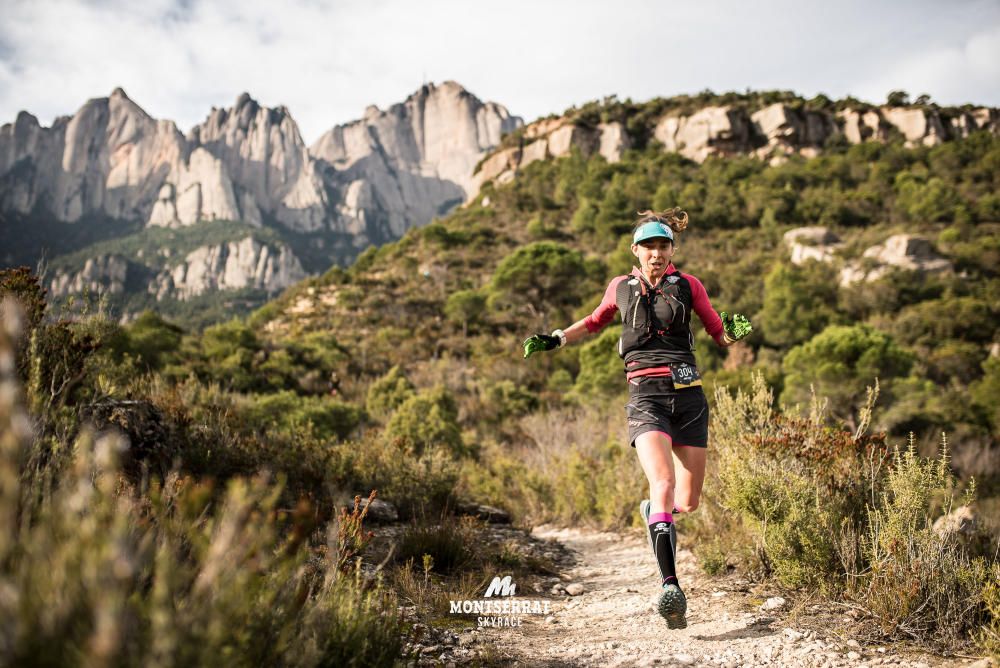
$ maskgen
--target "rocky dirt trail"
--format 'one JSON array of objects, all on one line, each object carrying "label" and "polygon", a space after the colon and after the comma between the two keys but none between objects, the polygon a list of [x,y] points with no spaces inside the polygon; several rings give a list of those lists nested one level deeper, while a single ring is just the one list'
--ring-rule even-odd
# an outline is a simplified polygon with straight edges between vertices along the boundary
[{"label": "rocky dirt trail", "polygon": [[[504,665],[543,666],[789,666],[853,667],[868,666],[988,666],[990,662],[964,658],[947,658],[911,652],[890,645],[863,646],[851,637],[852,618],[844,615],[845,609],[821,605],[800,604],[797,609],[775,599],[765,600],[766,592],[753,591],[749,584],[729,577],[708,577],[701,573],[691,552],[683,548],[683,528],[678,563],[679,577],[688,597],[688,629],[671,632],[653,610],[658,574],[643,533],[638,530],[624,535],[540,526],[532,536],[562,544],[574,559],[562,573],[544,584],[545,594],[518,590],[518,598],[549,599],[552,611],[549,616],[526,615],[520,628],[484,628],[466,633],[462,645],[489,648],[490,659]],[[565,591],[579,592],[573,597]]]}]

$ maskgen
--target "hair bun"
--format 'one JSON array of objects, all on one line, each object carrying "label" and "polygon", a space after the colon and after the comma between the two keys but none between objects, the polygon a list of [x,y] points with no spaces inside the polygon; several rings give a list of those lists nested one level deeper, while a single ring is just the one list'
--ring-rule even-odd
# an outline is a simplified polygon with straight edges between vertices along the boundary
[{"label": "hair bun", "polygon": [[640,219],[636,226],[636,228],[647,222],[661,222],[667,225],[675,232],[681,232],[687,228],[689,223],[689,219],[688,214],[679,207],[675,207],[659,212],[649,210],[638,212]]}]

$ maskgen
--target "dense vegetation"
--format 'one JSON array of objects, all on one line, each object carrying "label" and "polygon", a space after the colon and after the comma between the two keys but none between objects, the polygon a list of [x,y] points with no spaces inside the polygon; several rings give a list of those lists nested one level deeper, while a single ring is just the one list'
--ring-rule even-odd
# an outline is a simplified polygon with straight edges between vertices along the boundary
[{"label": "dense vegetation", "polygon": [[[1000,615],[995,552],[989,536],[933,530],[933,522],[975,489],[981,518],[995,516],[999,493],[1000,363],[995,353],[1000,291],[1000,141],[984,133],[937,147],[910,149],[897,145],[830,146],[822,157],[771,166],[752,158],[711,159],[700,165],[648,145],[615,164],[578,155],[533,164],[505,187],[487,186],[475,203],[296,287],[249,316],[188,333],[152,312],[123,328],[97,315],[65,321],[45,314],[39,288],[28,272],[4,272],[3,289],[21,296],[30,315],[17,364],[36,429],[24,456],[9,460],[27,489],[56,498],[74,474],[95,481],[97,493],[126,499],[126,515],[145,519],[122,534],[142,545],[140,527],[165,551],[162,561],[139,558],[128,582],[158,582],[161,563],[191,577],[208,554],[169,551],[226,523],[225,507],[257,507],[265,535],[300,535],[296,547],[321,553],[331,504],[374,488],[415,524],[386,582],[417,607],[439,605],[427,583],[474,589],[476,575],[498,564],[543,567],[506,549],[493,561],[477,561],[460,547],[478,539],[470,525],[459,540],[437,520],[459,501],[478,500],[505,507],[524,523],[546,520],[620,527],[632,524],[645,484],[633,454],[624,444],[623,385],[614,327],[582,345],[522,361],[519,343],[527,334],[569,324],[595,307],[609,278],[631,266],[627,235],[637,210],[684,205],[693,223],[680,239],[676,264],[702,278],[717,309],[746,313],[757,329],[748,343],[721,351],[700,331],[698,357],[713,403],[712,469],[703,510],[683,521],[707,570],[741,569],[750,576],[851,598],[883,634],[960,643],[975,639],[995,653]],[[877,280],[840,287],[838,266],[894,233],[922,234],[956,269],[935,275],[895,271]],[[123,429],[133,443],[121,465],[123,488],[113,490],[88,468],[89,445],[72,446],[85,422]],[[339,652],[361,634],[387,632],[385,592],[363,578],[336,577],[358,626],[336,641]],[[303,586],[303,614],[317,604],[335,566],[309,571],[277,558],[255,582],[273,598]],[[825,224],[845,241],[832,263],[791,264],[781,235],[796,226]],[[181,516],[142,503],[165,495],[142,472],[197,486],[212,478],[210,513],[201,497],[172,502]],[[71,532],[31,505],[20,521],[50,541],[76,540]],[[18,555],[4,558],[3,577],[25,588],[41,577]],[[81,599],[78,638],[89,638],[99,603]],[[281,488],[239,482],[264,469],[281,476]],[[218,637],[205,646],[261,651],[248,640]],[[257,620],[282,639],[292,617]],[[158,587],[119,590],[151,604]],[[312,524],[295,534],[295,512],[299,502]],[[100,520],[114,524],[118,506],[108,500]],[[41,613],[28,613],[28,629],[46,629]],[[240,598],[224,609],[238,616],[248,602]],[[948,432],[948,455],[939,452],[942,431]],[[13,644],[29,656],[42,646]],[[927,562],[942,577],[927,581]],[[138,634],[128,652],[146,648]],[[868,401],[877,376],[879,401]]]}]

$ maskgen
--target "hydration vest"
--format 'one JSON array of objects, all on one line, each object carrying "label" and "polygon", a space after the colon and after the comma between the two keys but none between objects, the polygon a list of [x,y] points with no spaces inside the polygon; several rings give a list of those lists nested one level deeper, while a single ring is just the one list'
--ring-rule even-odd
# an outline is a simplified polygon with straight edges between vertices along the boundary
[{"label": "hydration vest", "polygon": [[632,274],[619,283],[616,290],[616,303],[622,318],[622,332],[619,344],[619,354],[625,361],[627,371],[679,363],[695,365],[693,336],[690,327],[692,304],[691,284],[677,270],[663,275],[657,285],[653,286],[643,277]]}]

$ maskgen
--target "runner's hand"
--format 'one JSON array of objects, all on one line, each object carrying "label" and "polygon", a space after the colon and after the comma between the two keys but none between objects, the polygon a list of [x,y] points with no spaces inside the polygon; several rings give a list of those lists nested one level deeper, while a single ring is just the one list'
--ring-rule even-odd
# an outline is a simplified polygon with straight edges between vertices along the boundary
[{"label": "runner's hand", "polygon": [[748,336],[754,330],[748,318],[740,314],[736,313],[730,315],[723,311],[720,314],[724,327],[724,337],[728,344],[742,339]]},{"label": "runner's hand", "polygon": [[524,351],[524,358],[528,358],[532,354],[536,352],[552,350],[559,347],[561,342],[559,337],[543,334],[535,334],[523,341]]}]

